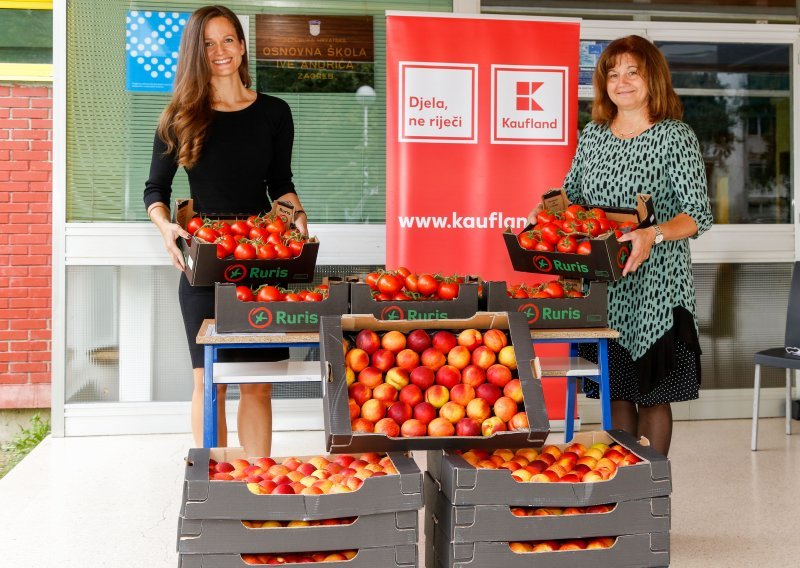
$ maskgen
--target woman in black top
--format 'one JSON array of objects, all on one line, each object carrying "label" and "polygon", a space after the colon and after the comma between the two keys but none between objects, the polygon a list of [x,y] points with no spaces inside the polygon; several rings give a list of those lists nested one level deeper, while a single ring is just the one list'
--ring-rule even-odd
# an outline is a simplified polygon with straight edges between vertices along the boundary
[{"label": "woman in black top", "polygon": [[[270,210],[272,200],[289,201],[301,214],[296,220],[297,228],[307,235],[306,217],[292,183],[291,158],[294,130],[290,108],[283,100],[249,90],[252,83],[248,70],[244,32],[238,19],[230,10],[221,6],[206,6],[192,13],[183,32],[172,100],[162,115],[155,138],[149,178],[144,193],[144,201],[150,218],[160,231],[174,267],[184,270],[183,256],[175,241],[180,237],[188,238],[189,234],[177,224],[171,222],[169,207],[172,181],[178,167],[182,166],[187,172],[195,211],[204,216],[251,215]],[[213,287],[192,287],[182,274],[179,295],[193,365],[192,428],[196,445],[202,445],[203,417],[203,349],[195,340],[203,319],[213,318]],[[268,384],[241,384],[237,435],[249,456],[269,456],[271,447],[271,390]],[[227,432],[224,409],[225,385],[218,388],[218,445],[227,446]],[[263,360],[275,355],[275,350],[243,350],[244,358]]]}]

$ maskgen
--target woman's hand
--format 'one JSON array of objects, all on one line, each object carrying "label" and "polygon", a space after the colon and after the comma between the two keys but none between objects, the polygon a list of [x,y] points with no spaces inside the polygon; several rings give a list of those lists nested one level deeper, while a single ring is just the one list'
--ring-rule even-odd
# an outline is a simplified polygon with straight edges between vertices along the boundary
[{"label": "woman's hand", "polygon": [[308,220],[307,215],[298,197],[295,193],[287,193],[278,198],[278,201],[283,201],[291,203],[294,207],[295,215],[294,223],[296,227],[303,235],[308,236],[309,234],[307,223]]},{"label": "woman's hand", "polygon": [[649,258],[651,249],[655,240],[655,229],[651,227],[641,229],[637,229],[623,235],[618,238],[618,242],[632,242],[632,248],[631,253],[623,269],[623,277],[639,269],[642,263]]},{"label": "woman's hand", "polygon": [[176,242],[178,238],[190,238],[190,234],[178,224],[170,222],[169,211],[167,206],[163,204],[155,204],[148,212],[149,216],[160,232],[168,255],[173,265],[180,270],[183,271],[185,267],[183,255]]},{"label": "woman's hand", "polygon": [[533,225],[537,225],[537,215],[543,210],[543,206],[540,202],[529,214],[527,218],[528,224]]}]

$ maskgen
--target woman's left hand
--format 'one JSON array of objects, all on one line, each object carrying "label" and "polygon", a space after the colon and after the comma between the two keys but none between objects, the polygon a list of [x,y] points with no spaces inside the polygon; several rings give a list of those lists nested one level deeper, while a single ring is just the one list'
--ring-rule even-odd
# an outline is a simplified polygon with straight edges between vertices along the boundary
[{"label": "woman's left hand", "polygon": [[308,221],[308,217],[298,197],[295,193],[287,193],[278,198],[279,201],[283,201],[291,203],[294,207],[295,215],[294,223],[296,228],[304,235],[308,236],[309,234],[307,222]]},{"label": "woman's left hand", "polygon": [[618,238],[618,242],[632,242],[632,249],[630,255],[623,269],[623,277],[639,269],[642,263],[649,258],[651,249],[655,240],[655,230],[651,227],[641,229],[637,229],[623,235]]}]

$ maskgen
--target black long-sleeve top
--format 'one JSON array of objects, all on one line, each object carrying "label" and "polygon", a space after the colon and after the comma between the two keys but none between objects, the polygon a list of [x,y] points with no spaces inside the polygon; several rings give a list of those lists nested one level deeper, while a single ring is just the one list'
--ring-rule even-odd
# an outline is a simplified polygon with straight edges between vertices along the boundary
[{"label": "black long-sleeve top", "polygon": [[[186,169],[195,212],[207,215],[222,214],[252,215],[271,210],[270,201],[295,190],[292,180],[291,162],[294,128],[291,109],[284,100],[258,92],[255,102],[240,111],[227,112],[215,111],[199,160],[191,169]],[[178,166],[174,154],[165,154],[166,145],[157,133],[154,140],[150,171],[144,192],[145,208],[157,202],[170,205],[172,182]]]}]

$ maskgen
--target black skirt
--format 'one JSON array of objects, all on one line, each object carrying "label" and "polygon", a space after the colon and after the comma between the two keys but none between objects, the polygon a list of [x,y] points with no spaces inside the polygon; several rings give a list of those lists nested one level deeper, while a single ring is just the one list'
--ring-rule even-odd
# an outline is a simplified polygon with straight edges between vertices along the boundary
[{"label": "black skirt", "polygon": [[[196,343],[196,338],[204,319],[211,319],[215,317],[214,308],[215,294],[213,286],[191,286],[186,278],[185,274],[181,274],[178,296],[193,368],[204,368],[204,345]],[[257,362],[286,360],[289,356],[289,348],[252,348],[230,349],[218,349],[218,362]]]}]

